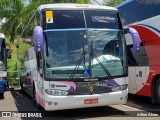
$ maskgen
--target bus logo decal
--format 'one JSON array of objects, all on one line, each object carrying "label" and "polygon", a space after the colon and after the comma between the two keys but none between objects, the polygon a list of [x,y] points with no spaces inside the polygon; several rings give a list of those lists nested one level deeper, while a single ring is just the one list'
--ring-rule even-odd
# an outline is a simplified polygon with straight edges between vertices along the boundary
[{"label": "bus logo decal", "polygon": [[52,88],[59,87],[67,87],[67,85],[63,84],[65,85],[61,84],[58,85],[52,84],[51,85]]},{"label": "bus logo decal", "polygon": [[90,93],[93,93],[94,92],[94,88],[91,86],[90,85],[89,89],[88,89]]}]

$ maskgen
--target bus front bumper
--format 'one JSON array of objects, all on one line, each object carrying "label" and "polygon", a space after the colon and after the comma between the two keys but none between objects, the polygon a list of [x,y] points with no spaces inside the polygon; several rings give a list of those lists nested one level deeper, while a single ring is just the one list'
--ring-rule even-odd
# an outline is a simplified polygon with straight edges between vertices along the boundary
[{"label": "bus front bumper", "polygon": [[108,93],[99,94],[89,95],[84,95],[60,96],[54,96],[45,94],[45,110],[49,111],[56,110],[72,109],[79,108],[94,107],[98,106],[102,106],[120,104],[125,104],[127,100],[128,93],[128,89],[125,90],[116,92]]}]

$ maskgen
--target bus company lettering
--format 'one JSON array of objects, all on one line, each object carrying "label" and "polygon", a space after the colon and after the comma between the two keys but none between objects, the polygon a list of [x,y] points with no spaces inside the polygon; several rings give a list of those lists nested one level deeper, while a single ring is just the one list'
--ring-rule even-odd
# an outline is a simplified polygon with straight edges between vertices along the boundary
[{"label": "bus company lettering", "polygon": [[97,81],[99,80],[97,79],[84,79],[84,81],[88,82]]},{"label": "bus company lettering", "polygon": [[68,87],[65,85],[56,85],[56,87]]},{"label": "bus company lettering", "polygon": [[86,87],[84,88],[95,87],[107,87],[109,85],[106,83],[102,83],[96,82],[98,83],[78,83],[77,86],[79,88]]},{"label": "bus company lettering", "polygon": [[52,84],[51,86],[52,88],[59,87],[67,87],[67,85],[58,85]]},{"label": "bus company lettering", "polygon": [[96,86],[107,87],[109,85],[106,83],[96,83]]},{"label": "bus company lettering", "polygon": [[83,88],[96,87],[96,84],[94,83],[78,83],[77,86],[78,88],[82,88],[83,86]]}]

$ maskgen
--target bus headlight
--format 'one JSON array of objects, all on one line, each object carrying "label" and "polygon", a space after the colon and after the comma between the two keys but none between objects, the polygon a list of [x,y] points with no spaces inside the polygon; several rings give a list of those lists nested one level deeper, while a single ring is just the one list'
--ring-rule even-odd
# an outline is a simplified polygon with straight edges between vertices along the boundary
[{"label": "bus headlight", "polygon": [[68,92],[60,90],[55,90],[47,89],[45,90],[46,94],[56,96],[64,96],[68,94]]},{"label": "bus headlight", "polygon": [[128,88],[128,87],[127,83],[126,85],[122,85],[117,87],[113,87],[112,90],[114,92],[118,91],[122,91]]}]

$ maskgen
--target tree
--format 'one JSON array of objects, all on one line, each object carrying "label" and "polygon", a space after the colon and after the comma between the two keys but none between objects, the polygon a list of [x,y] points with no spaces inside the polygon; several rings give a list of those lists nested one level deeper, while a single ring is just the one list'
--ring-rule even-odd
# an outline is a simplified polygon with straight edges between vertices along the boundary
[{"label": "tree", "polygon": [[111,0],[105,4],[107,5],[105,6],[110,6],[115,7],[121,3],[127,0]]},{"label": "tree", "polygon": [[5,35],[8,35],[10,39],[10,43],[11,41],[13,44],[15,36],[20,34],[25,26],[24,21],[29,21],[30,17],[29,17],[37,7],[43,4],[54,3],[85,3],[89,3],[89,0],[32,0],[32,1],[28,6],[24,6],[24,2],[23,4],[22,0],[0,0],[0,19],[1,19],[5,18],[5,22],[6,23],[2,24],[1,29]]},{"label": "tree", "polygon": [[0,19],[1,19],[5,18],[5,22],[6,23],[2,24],[2,30],[4,33],[5,34],[9,36],[10,40],[10,42],[14,42],[14,37],[16,36],[18,28],[19,28],[19,24],[21,21],[23,14],[24,9],[24,5],[22,1],[23,0],[1,0],[0,3]]}]

